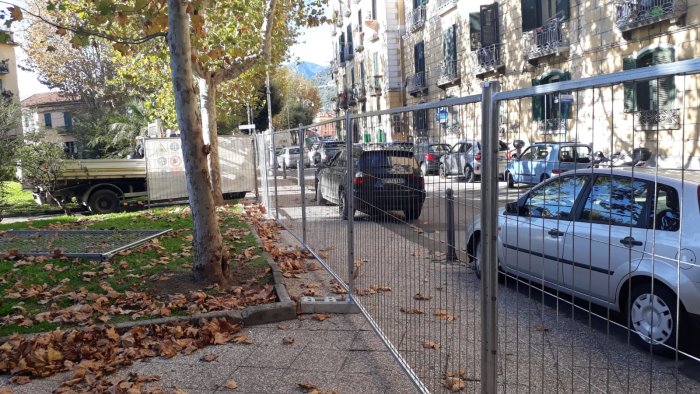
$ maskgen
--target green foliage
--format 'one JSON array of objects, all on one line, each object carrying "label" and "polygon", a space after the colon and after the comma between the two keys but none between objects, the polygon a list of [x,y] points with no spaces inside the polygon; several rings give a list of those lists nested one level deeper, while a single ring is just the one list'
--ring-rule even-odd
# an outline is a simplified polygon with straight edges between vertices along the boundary
[{"label": "green foliage", "polygon": [[137,100],[132,100],[126,104],[118,111],[98,111],[80,116],[78,121],[74,128],[81,146],[86,146],[86,150],[82,152],[82,157],[87,158],[91,157],[100,158],[124,158],[133,152],[136,144],[136,137],[145,135],[148,124],[147,112],[143,103]]},{"label": "green foliage", "polygon": [[[266,88],[264,83],[258,87],[257,91],[259,100],[261,103],[254,112],[255,114],[253,120],[257,131],[267,130],[269,125],[268,116],[268,110],[266,96]],[[271,80],[270,87],[271,107],[273,119],[274,119],[275,115],[279,114],[283,107],[279,85],[275,82]]]},{"label": "green foliage", "polygon": [[0,218],[3,212],[3,207],[7,204],[8,192],[5,181],[14,179],[16,161],[16,152],[21,143],[21,128],[21,112],[18,100],[11,95],[0,94],[0,193]]},{"label": "green foliage", "polygon": [[39,188],[46,193],[47,197],[53,200],[63,209],[62,202],[55,199],[52,194],[56,189],[58,185],[59,178],[64,166],[65,153],[63,147],[56,143],[50,142],[46,142],[41,134],[34,134],[18,151],[18,155],[20,162],[22,177],[23,182],[27,182],[33,186]]}]

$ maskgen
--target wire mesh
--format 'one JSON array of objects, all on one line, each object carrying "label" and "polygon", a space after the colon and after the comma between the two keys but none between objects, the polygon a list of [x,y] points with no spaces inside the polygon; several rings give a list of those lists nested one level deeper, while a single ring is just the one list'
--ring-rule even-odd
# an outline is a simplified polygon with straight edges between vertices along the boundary
[{"label": "wire mesh", "polygon": [[[700,162],[698,158],[697,89],[698,64],[688,63],[523,89],[498,93],[486,104],[480,96],[458,98],[369,114],[353,114],[334,120],[336,139],[351,138],[354,160],[348,167],[349,155],[341,153],[306,176],[305,227],[300,229],[301,208],[293,185],[279,193],[290,203],[279,220],[295,234],[306,234],[306,245],[345,283],[352,287],[354,299],[391,349],[395,350],[420,391],[448,392],[456,388],[466,392],[482,392],[483,352],[481,269],[498,269],[498,296],[485,302],[496,302],[497,325],[487,328],[497,333],[497,392],[695,392],[699,386],[700,345],[694,335],[700,313],[700,269],[696,260],[700,247],[695,228],[700,208]],[[489,156],[496,155],[498,182],[495,239],[498,261],[482,262],[483,167]],[[482,150],[482,126],[489,120],[501,141],[489,151]],[[672,101],[650,87],[668,86],[672,82],[676,93]],[[493,105],[493,119],[482,120],[483,105]],[[648,100],[628,101],[630,89]]]},{"label": "wire mesh", "polygon": [[106,258],[122,250],[137,246],[153,238],[157,237],[170,231],[169,230],[11,230],[0,232],[0,252],[22,256],[56,256],[77,257],[93,259],[101,259]]}]

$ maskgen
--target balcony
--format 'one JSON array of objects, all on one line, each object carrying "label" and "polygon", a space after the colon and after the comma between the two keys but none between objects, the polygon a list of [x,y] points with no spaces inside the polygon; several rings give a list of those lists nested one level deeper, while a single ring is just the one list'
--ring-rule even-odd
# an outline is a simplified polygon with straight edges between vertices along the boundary
[{"label": "balcony", "polygon": [[501,44],[493,44],[486,47],[482,47],[471,53],[471,62],[473,71],[476,76],[480,76],[492,72],[504,71],[504,64],[501,55]]},{"label": "balcony", "polygon": [[566,132],[566,118],[551,118],[549,119],[543,119],[538,121],[538,131],[543,134],[562,134]]},{"label": "balcony", "polygon": [[364,32],[359,32],[358,34],[358,38],[359,38],[357,42],[358,42],[356,46],[355,47],[355,51],[358,53],[362,52],[364,49]]},{"label": "balcony", "polygon": [[669,20],[673,23],[684,24],[684,18],[688,9],[687,0],[645,0],[641,1],[633,0],[619,0],[615,2],[616,10],[616,17],[615,24],[619,30],[623,32],[623,36],[628,39],[631,30],[657,23],[664,20]]},{"label": "balcony", "polygon": [[437,0],[436,4],[436,8],[438,11],[440,15],[442,15],[455,8],[457,4],[458,0]]},{"label": "balcony", "polygon": [[344,57],[345,61],[353,60],[354,56],[353,43],[346,43],[344,49]]},{"label": "balcony", "polygon": [[408,13],[406,17],[407,31],[411,32],[411,33],[421,29],[425,25],[426,19],[426,5],[422,5]]},{"label": "balcony", "polygon": [[568,24],[565,22],[561,22],[556,18],[551,18],[541,27],[539,27],[532,31],[525,32],[523,37],[524,41],[525,58],[531,65],[537,65],[540,58],[552,55],[561,55],[569,52],[569,37]]},{"label": "balcony", "polygon": [[457,61],[443,61],[439,66],[439,72],[437,81],[437,85],[440,87],[451,85],[457,83],[460,78],[459,66]]},{"label": "balcony", "polygon": [[4,59],[6,60],[0,60],[0,74],[8,74],[10,70],[9,69],[9,59]]},{"label": "balcony", "polygon": [[356,84],[353,86],[352,93],[353,96],[357,102],[362,103],[367,101],[367,92],[366,87],[362,84]]},{"label": "balcony", "polygon": [[675,109],[646,110],[634,112],[634,127],[635,131],[675,130],[680,129],[681,125],[680,118],[680,109],[674,108]]},{"label": "balcony", "polygon": [[410,95],[415,96],[421,93],[427,92],[428,87],[427,83],[426,74],[425,72],[419,72],[411,76],[407,77],[406,82],[406,90]]},{"label": "balcony", "polygon": [[333,75],[338,73],[339,63],[337,60],[332,60],[331,63],[331,67]]},{"label": "balcony", "polygon": [[381,96],[382,92],[382,76],[374,76],[370,78],[369,87],[369,95],[373,97],[380,96]]}]

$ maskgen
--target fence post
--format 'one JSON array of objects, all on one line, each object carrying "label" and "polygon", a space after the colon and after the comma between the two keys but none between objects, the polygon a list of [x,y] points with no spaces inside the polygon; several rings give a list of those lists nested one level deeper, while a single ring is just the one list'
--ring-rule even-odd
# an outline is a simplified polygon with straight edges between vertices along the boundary
[{"label": "fence post", "polygon": [[282,177],[283,179],[287,179],[287,170],[286,161],[283,157],[282,162],[282,171],[283,175]]},{"label": "fence post", "polygon": [[305,194],[304,159],[304,130],[300,122],[298,128],[299,128],[300,154],[300,158],[298,162],[299,172],[299,182],[301,195],[302,213],[302,244],[303,248],[307,248],[306,227],[306,205]]},{"label": "fence post", "polygon": [[446,212],[447,250],[447,254],[446,258],[447,262],[452,262],[457,260],[455,244],[455,233],[454,210],[454,193],[452,188],[448,188],[445,195],[446,203],[445,205],[446,209],[445,214]]},{"label": "fence post", "polygon": [[485,394],[495,394],[498,374],[497,363],[497,352],[498,348],[497,335],[497,286],[498,270],[496,245],[498,222],[497,218],[498,206],[498,150],[499,146],[497,129],[498,117],[497,103],[493,99],[493,93],[500,91],[500,85],[497,81],[482,82],[482,133],[481,137],[482,149],[481,206],[481,254],[482,258],[481,305],[481,392]]},{"label": "fence post", "polygon": [[348,216],[347,221],[347,246],[348,284],[349,291],[347,300],[350,302],[354,293],[354,213],[354,185],[353,180],[354,176],[353,145],[352,137],[350,133],[351,127],[351,110],[347,109],[345,115],[345,147],[347,168],[346,169],[347,175],[345,181],[345,193]]}]

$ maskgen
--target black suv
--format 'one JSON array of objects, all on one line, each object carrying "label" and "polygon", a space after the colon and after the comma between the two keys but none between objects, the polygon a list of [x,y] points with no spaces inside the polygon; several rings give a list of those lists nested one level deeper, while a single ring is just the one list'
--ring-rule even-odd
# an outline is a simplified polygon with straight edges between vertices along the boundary
[{"label": "black suv", "polygon": [[[359,148],[353,148],[354,173],[352,180],[354,185],[355,209],[370,214],[376,214],[380,212],[398,210],[403,211],[406,220],[410,221],[415,220],[420,216],[426,196],[423,176],[412,151],[393,149],[372,150],[368,151]],[[316,194],[317,202],[321,205],[328,201],[338,205],[340,214],[343,219],[354,216],[354,212],[348,213],[346,194],[344,188],[347,177],[347,157],[345,150],[341,150],[328,164],[322,164],[316,174]]]}]

